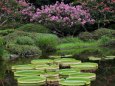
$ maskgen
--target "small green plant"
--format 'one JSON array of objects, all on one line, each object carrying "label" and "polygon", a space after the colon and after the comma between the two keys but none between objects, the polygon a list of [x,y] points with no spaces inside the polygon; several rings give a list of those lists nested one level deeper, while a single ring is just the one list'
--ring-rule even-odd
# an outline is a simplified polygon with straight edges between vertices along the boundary
[{"label": "small green plant", "polygon": [[31,32],[44,33],[48,33],[49,31],[49,29],[42,25],[38,24],[34,24],[30,23],[31,24],[26,24],[18,28],[17,30],[19,30],[27,32]]},{"label": "small green plant", "polygon": [[59,41],[59,39],[56,35],[52,34],[48,34],[38,33],[38,35],[37,33],[35,37],[33,37],[35,41],[35,44],[41,48],[42,50],[49,51],[54,50]]},{"label": "small green plant", "polygon": [[41,56],[42,52],[38,47],[30,45],[20,45],[14,44],[11,44],[7,45],[7,51],[8,49],[10,53],[20,55],[21,57],[25,57],[30,55],[35,56]]},{"label": "small green plant", "polygon": [[20,36],[22,37],[17,37],[16,42],[17,44],[22,45],[34,45],[34,41],[31,37],[25,36]]},{"label": "small green plant", "polygon": [[13,30],[15,29],[9,29],[5,30],[0,30],[0,36],[4,36],[9,34],[15,31]]},{"label": "small green plant", "polygon": [[2,59],[3,53],[4,49],[3,51],[3,46],[4,42],[2,38],[0,36],[0,61]]}]

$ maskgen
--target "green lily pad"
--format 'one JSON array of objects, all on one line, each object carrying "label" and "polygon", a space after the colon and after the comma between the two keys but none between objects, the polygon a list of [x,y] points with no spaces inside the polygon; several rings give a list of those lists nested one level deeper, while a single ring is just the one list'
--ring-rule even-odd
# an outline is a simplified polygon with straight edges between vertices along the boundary
[{"label": "green lily pad", "polygon": [[115,56],[107,56],[103,59],[107,60],[111,60],[115,59]]},{"label": "green lily pad", "polygon": [[28,76],[26,77],[21,77],[17,79],[18,83],[21,84],[33,84],[44,85],[46,80],[46,78],[45,77],[37,76]]},{"label": "green lily pad", "polygon": [[96,61],[100,61],[101,59],[102,58],[91,56],[87,58],[89,58],[89,60]]},{"label": "green lily pad", "polygon": [[60,57],[65,58],[66,58],[74,56],[72,55],[65,55]]},{"label": "green lily pad", "polygon": [[68,62],[63,62],[60,64],[65,65],[69,65],[76,64],[80,64],[82,62],[79,60],[76,60]]},{"label": "green lily pad", "polygon": [[32,70],[20,70],[22,71],[18,71],[14,72],[14,76],[36,76],[44,73],[44,71]]},{"label": "green lily pad", "polygon": [[85,62],[86,63],[75,64],[71,65],[71,68],[76,68],[82,70],[96,70],[98,68],[98,64],[97,63],[93,63]]},{"label": "green lily pad", "polygon": [[38,59],[36,60],[32,60],[31,63],[34,64],[53,64],[53,60],[47,59]]},{"label": "green lily pad", "polygon": [[62,80],[58,83],[62,86],[84,86],[85,84],[85,82],[81,81],[76,81],[72,80],[74,81],[70,80]]},{"label": "green lily pad", "polygon": [[12,66],[12,68],[10,69],[15,70],[31,70],[35,68],[35,66],[31,64],[28,64],[24,65],[18,65]]},{"label": "green lily pad", "polygon": [[59,69],[59,74],[62,75],[71,75],[69,74],[79,73],[80,71],[80,70],[68,69],[61,69],[60,71]]},{"label": "green lily pad", "polygon": [[58,72],[48,72],[44,74],[39,75],[41,76],[48,77],[58,77],[59,76]]},{"label": "green lily pad", "polygon": [[70,73],[69,78],[82,78],[86,79],[95,80],[96,78],[96,74],[94,73],[74,73],[76,74],[71,74]]},{"label": "green lily pad", "polygon": [[60,64],[58,63],[68,62],[77,61],[75,59],[71,58],[62,58],[60,59],[55,59],[54,62]]},{"label": "green lily pad", "polygon": [[59,81],[59,77],[53,77],[49,76],[51,77],[47,77],[47,82],[52,82]]},{"label": "green lily pad", "polygon": [[70,77],[66,78],[66,80],[70,80],[77,81],[82,81],[86,83],[87,85],[91,84],[91,83],[90,79],[86,78],[81,78],[73,77]]}]

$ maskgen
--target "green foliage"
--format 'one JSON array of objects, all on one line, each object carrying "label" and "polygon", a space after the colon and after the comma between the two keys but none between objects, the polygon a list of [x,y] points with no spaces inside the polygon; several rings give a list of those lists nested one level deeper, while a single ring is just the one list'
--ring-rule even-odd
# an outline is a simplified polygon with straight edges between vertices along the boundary
[{"label": "green foliage", "polygon": [[36,56],[41,56],[41,52],[42,53],[40,49],[38,47],[30,45],[20,45],[14,44],[11,44],[7,45],[7,50],[9,50],[9,52],[13,54],[17,54],[23,57],[24,55],[24,57],[29,55]]},{"label": "green foliage", "polygon": [[17,37],[16,42],[17,44],[22,45],[34,45],[34,41],[31,37],[25,36],[20,36],[22,37]]},{"label": "green foliage", "polygon": [[30,23],[31,24],[26,24],[18,28],[18,30],[21,30],[27,32],[31,32],[44,33],[48,33],[49,31],[49,29],[42,25],[38,24],[34,24]]},{"label": "green foliage", "polygon": [[81,42],[83,41],[78,38],[79,37],[74,37],[70,36],[69,37],[65,37],[61,39],[61,43],[70,43],[73,42],[71,43],[77,42]]},{"label": "green foliage", "polygon": [[0,61],[2,59],[3,53],[3,45],[4,43],[2,38],[0,36]]},{"label": "green foliage", "polygon": [[113,30],[105,28],[101,28],[96,30],[95,30],[93,34],[97,35],[98,38],[102,38],[100,37],[106,35],[107,36],[111,36],[115,34],[115,30]]},{"label": "green foliage", "polygon": [[100,45],[105,45],[109,40],[110,42],[111,38],[107,36],[102,36],[98,41]]},{"label": "green foliage", "polygon": [[84,32],[80,33],[78,37],[83,40],[90,40],[97,39],[97,38],[96,34],[93,34],[89,32]]},{"label": "green foliage", "polygon": [[0,36],[5,36],[9,34],[14,32],[14,29],[7,29],[5,30],[0,30]]},{"label": "green foliage", "polygon": [[36,34],[33,38],[35,40],[35,44],[41,48],[43,50],[47,51],[54,50],[59,41],[59,39],[56,35],[52,34],[47,34],[40,33]]},{"label": "green foliage", "polygon": [[30,34],[30,33],[22,31],[14,31],[13,33],[9,34],[4,37],[5,41],[8,42],[14,41],[17,37],[22,36],[29,36]]}]

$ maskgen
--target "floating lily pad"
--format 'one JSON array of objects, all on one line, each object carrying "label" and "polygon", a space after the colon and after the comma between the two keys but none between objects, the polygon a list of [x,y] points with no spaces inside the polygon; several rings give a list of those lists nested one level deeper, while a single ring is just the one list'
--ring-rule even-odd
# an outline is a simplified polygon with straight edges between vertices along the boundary
[{"label": "floating lily pad", "polygon": [[35,68],[35,66],[31,64],[28,64],[24,65],[18,65],[12,66],[12,70],[31,70]]},{"label": "floating lily pad", "polygon": [[115,59],[115,56],[107,56],[103,59],[107,60],[111,60]]},{"label": "floating lily pad", "polygon": [[67,78],[66,79],[66,80],[70,80],[77,81],[82,81],[86,83],[88,85],[91,83],[90,79],[86,78],[79,78],[73,77],[69,77]]},{"label": "floating lily pad", "polygon": [[62,55],[64,56],[60,56],[63,58],[72,57],[74,55]]},{"label": "floating lily pad", "polygon": [[57,59],[62,57],[57,55],[56,57],[56,55],[52,56],[54,55],[50,56],[49,57],[49,58],[53,59]]},{"label": "floating lily pad", "polygon": [[96,61],[100,61],[101,59],[102,58],[91,56],[87,58],[89,58],[89,60]]},{"label": "floating lily pad", "polygon": [[80,70],[68,69],[61,69],[60,71],[59,69],[59,74],[62,75],[68,75],[78,73],[80,72]]},{"label": "floating lily pad", "polygon": [[62,86],[84,86],[85,84],[85,82],[81,81],[76,81],[72,80],[74,81],[70,80],[62,80],[58,83]]},{"label": "floating lily pad", "polygon": [[52,64],[53,62],[53,60],[47,59],[39,59],[35,60],[32,60],[31,63],[34,64]]},{"label": "floating lily pad", "polygon": [[44,73],[44,71],[39,70],[41,71],[35,70],[20,70],[22,71],[18,71],[14,72],[14,76],[36,76]]},{"label": "floating lily pad", "polygon": [[71,74],[70,73],[69,78],[82,78],[86,79],[95,80],[96,78],[96,74],[94,73],[74,73],[76,74]]},{"label": "floating lily pad", "polygon": [[76,60],[68,62],[63,62],[60,64],[65,65],[69,65],[76,64],[80,64],[82,62],[79,60]]},{"label": "floating lily pad", "polygon": [[39,75],[47,78],[50,77],[55,77],[53,78],[58,77],[59,77],[59,74],[56,72],[48,72],[44,74]]},{"label": "floating lily pad", "polygon": [[37,76],[29,76],[27,77],[21,77],[17,79],[18,83],[21,84],[38,84],[38,86],[40,85],[44,85],[46,80],[46,78],[45,77]]},{"label": "floating lily pad", "polygon": [[76,61],[75,59],[71,58],[62,58],[60,59],[55,59],[54,62],[58,64],[65,62],[69,62]]},{"label": "floating lily pad", "polygon": [[98,68],[98,64],[97,63],[93,63],[85,62],[86,63],[75,64],[71,65],[71,68],[76,68],[82,70],[96,70]]}]

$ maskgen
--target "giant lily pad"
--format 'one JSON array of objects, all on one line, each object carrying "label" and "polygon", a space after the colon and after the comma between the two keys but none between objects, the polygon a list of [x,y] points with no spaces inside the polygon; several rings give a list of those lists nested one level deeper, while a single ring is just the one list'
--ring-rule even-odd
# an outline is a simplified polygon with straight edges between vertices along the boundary
[{"label": "giant lily pad", "polygon": [[86,79],[95,80],[96,78],[96,74],[94,73],[74,73],[76,74],[71,74],[70,73],[69,78],[82,78]]},{"label": "giant lily pad", "polygon": [[53,64],[53,60],[47,59],[38,59],[36,60],[32,60],[31,63],[34,64]]},{"label": "giant lily pad", "polygon": [[80,72],[80,70],[68,69],[61,69],[60,71],[59,69],[59,74],[62,75],[68,75],[78,73]]},{"label": "giant lily pad", "polygon": [[40,85],[44,85],[46,80],[46,78],[45,77],[37,76],[29,76],[27,77],[21,77],[17,79],[18,83],[21,84],[38,84],[38,86]]},{"label": "giant lily pad", "polygon": [[79,79],[79,81],[71,80],[62,80],[58,83],[62,86],[84,86],[85,84],[85,82],[84,81],[80,81]]},{"label": "giant lily pad", "polygon": [[82,70],[96,70],[98,68],[98,64],[97,63],[93,63],[85,62],[86,63],[75,64],[71,65],[71,68],[76,68]]},{"label": "giant lily pad", "polygon": [[12,70],[31,70],[35,68],[35,66],[31,64],[28,64],[24,65],[18,65],[12,66]]},{"label": "giant lily pad", "polygon": [[88,86],[91,82],[90,79],[86,78],[81,78],[73,77],[69,77],[65,79],[67,80],[78,81],[82,81],[86,83]]},{"label": "giant lily pad", "polygon": [[34,70],[20,70],[22,71],[18,71],[14,72],[14,76],[36,76],[44,73],[44,71]]},{"label": "giant lily pad", "polygon": [[60,59],[55,59],[54,62],[58,64],[65,62],[69,62],[76,61],[75,59],[71,58],[62,58]]}]

